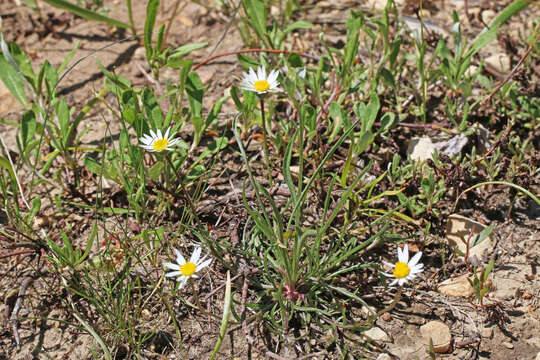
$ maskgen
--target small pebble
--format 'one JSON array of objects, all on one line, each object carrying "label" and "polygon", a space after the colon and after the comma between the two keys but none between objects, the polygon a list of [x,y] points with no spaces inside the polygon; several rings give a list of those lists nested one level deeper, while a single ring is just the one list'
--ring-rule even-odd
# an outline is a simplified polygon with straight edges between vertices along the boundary
[{"label": "small pebble", "polygon": [[481,336],[484,338],[486,338],[491,339],[493,336],[493,328],[484,328],[481,332]]},{"label": "small pebble", "polygon": [[381,317],[384,321],[388,322],[392,320],[392,317],[390,313],[384,313]]},{"label": "small pebble", "polygon": [[502,345],[509,349],[513,349],[514,347],[515,346],[511,343],[507,342],[503,342]]}]

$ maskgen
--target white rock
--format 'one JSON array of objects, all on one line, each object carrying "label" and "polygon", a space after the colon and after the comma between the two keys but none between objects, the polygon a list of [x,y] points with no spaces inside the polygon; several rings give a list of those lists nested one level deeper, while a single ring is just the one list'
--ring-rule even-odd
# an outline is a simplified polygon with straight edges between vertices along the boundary
[{"label": "white rock", "polygon": [[484,60],[486,64],[492,67],[499,72],[504,74],[509,72],[511,63],[510,62],[510,58],[508,55],[501,53],[497,54],[495,54],[488,57]]},{"label": "white rock", "polygon": [[377,360],[392,360],[392,357],[389,355],[385,353],[383,353],[379,355],[376,359]]},{"label": "white rock", "polygon": [[363,333],[365,336],[374,341],[376,341],[389,342],[390,340],[389,336],[381,329],[377,327],[373,327]]},{"label": "white rock", "polygon": [[420,329],[423,339],[424,343],[429,347],[430,342],[430,338],[433,344],[433,348],[435,352],[440,353],[444,353],[450,350],[451,344],[452,339],[449,327],[444,323],[440,321],[431,321],[420,327]]},{"label": "white rock", "polygon": [[538,352],[536,356],[536,360],[540,360],[540,352]]},{"label": "white rock", "polygon": [[432,155],[436,147],[435,145],[429,137],[422,137],[418,138],[415,138],[410,142],[407,150],[407,154],[410,155],[411,159],[415,161],[424,161],[432,158]]}]

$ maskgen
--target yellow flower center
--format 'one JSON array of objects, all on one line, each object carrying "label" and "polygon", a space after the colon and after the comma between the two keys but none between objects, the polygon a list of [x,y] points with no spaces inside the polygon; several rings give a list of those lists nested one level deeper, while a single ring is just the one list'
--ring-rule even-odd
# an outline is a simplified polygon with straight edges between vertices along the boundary
[{"label": "yellow flower center", "polygon": [[395,264],[395,268],[393,273],[395,278],[404,278],[408,276],[410,272],[410,268],[407,263],[402,262],[398,262]]},{"label": "yellow flower center", "polygon": [[158,151],[156,152],[160,152],[162,151],[167,147],[169,143],[167,139],[159,139],[154,142],[152,146],[153,146],[154,150]]},{"label": "yellow flower center", "polygon": [[256,91],[260,92],[267,91],[270,89],[270,85],[268,81],[266,80],[259,80],[254,83],[254,87]]},{"label": "yellow flower center", "polygon": [[186,262],[185,264],[180,267],[180,269],[181,273],[185,276],[192,276],[196,271],[197,267],[195,263],[190,262]]}]

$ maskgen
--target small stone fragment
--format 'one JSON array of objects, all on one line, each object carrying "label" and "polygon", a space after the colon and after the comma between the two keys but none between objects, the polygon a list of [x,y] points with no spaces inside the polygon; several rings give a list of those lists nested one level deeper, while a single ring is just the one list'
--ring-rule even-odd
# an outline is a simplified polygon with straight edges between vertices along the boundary
[{"label": "small stone fragment", "polygon": [[491,339],[493,336],[493,328],[485,328],[481,331],[481,335],[483,339],[484,338]]},{"label": "small stone fragment", "polygon": [[381,329],[377,327],[373,327],[363,333],[365,336],[374,341],[390,342],[390,339],[386,333]]},{"label": "small stone fragment", "polygon": [[377,360],[392,360],[392,357],[390,355],[383,353],[379,355],[376,359]]},{"label": "small stone fragment", "polygon": [[451,343],[452,339],[449,327],[444,323],[440,321],[431,321],[420,327],[420,331],[422,335],[424,343],[429,347],[430,339],[432,340],[433,348],[435,352],[439,353],[443,353],[448,352],[451,348]]},{"label": "small stone fragment", "polygon": [[381,316],[382,320],[387,322],[391,321],[392,317],[390,313],[386,312],[388,313],[385,313]]},{"label": "small stone fragment", "polygon": [[528,291],[524,292],[522,295],[522,299],[527,300],[531,299],[532,298],[532,294]]},{"label": "small stone fragment", "polygon": [[490,66],[499,72],[504,74],[510,71],[510,65],[511,65],[509,56],[503,53],[498,53],[500,54],[495,54],[490,56],[485,59],[485,64],[489,65]]},{"label": "small stone fragment", "polygon": [[512,343],[508,342],[502,342],[502,345],[509,349],[513,349],[514,347],[514,345]]},{"label": "small stone fragment", "polygon": [[455,297],[468,298],[474,294],[474,290],[471,286],[467,279],[469,274],[465,274],[455,278],[451,278],[444,281],[439,285],[438,290],[440,293]]}]

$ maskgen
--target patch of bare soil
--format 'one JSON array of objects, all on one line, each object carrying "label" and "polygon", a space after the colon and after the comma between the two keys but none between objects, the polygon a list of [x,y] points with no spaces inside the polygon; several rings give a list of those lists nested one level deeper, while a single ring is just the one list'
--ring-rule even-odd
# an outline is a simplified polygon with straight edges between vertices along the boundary
[{"label": "patch of bare soil", "polygon": [[[458,211],[482,223],[495,225],[496,246],[482,260],[495,259],[495,269],[491,275],[492,289],[481,308],[472,296],[450,296],[437,291],[441,282],[468,273],[465,264],[457,259],[441,264],[441,250],[444,246],[444,220],[438,224],[441,229],[430,244],[443,244],[424,249],[426,270],[418,287],[407,291],[395,309],[375,323],[387,336],[372,336],[380,359],[429,359],[420,327],[431,321],[441,321],[449,330],[451,337],[450,349],[442,357],[450,359],[538,359],[540,355],[540,277],[537,272],[540,261],[540,227],[538,206],[526,201],[518,202],[506,217],[513,194],[507,191],[500,192],[492,199],[480,191]],[[59,86],[59,93],[79,108],[101,88],[103,76],[96,63],[96,58],[109,70],[129,79],[138,86],[150,83],[144,50],[138,40],[125,38],[131,35],[127,32],[114,32],[107,26],[86,21],[42,4],[42,17],[10,0],[0,4],[5,38],[18,43],[32,58],[35,69],[46,60],[58,67],[77,41],[81,43],[75,58],[87,57],[68,73]],[[102,355],[97,343],[57,300],[65,296],[46,274],[49,265],[44,257],[23,254],[0,260],[0,277],[2,326],[0,334],[0,359],[91,359]],[[162,330],[148,340],[143,355],[153,359],[176,358],[207,359],[215,343],[218,326],[173,301],[172,305],[182,323],[182,350],[176,346],[174,329],[167,314],[142,313],[153,328]],[[195,62],[203,60],[211,54],[239,49],[243,44],[234,26],[229,28],[226,17],[188,1],[183,11],[174,20],[168,42],[173,47],[192,42],[209,42],[209,46],[191,54]],[[205,209],[205,198],[201,203],[201,211],[208,222],[223,219],[222,225],[212,230],[217,238],[234,236],[237,224],[244,221],[246,215],[236,193],[230,191],[229,182],[240,181],[234,173],[239,167],[230,153],[221,166],[232,174],[229,179],[216,178],[212,190],[221,201]],[[477,33],[489,17],[504,7],[509,1],[467,1],[441,1],[427,1],[423,16],[447,33],[451,26],[451,10],[456,10],[467,25],[467,32]],[[331,46],[342,47],[345,40],[344,20],[349,9],[357,8],[357,4],[349,1],[338,4],[322,1],[304,15],[315,25],[309,37],[294,39],[299,51],[316,48],[317,34],[322,31]],[[513,18],[498,42],[481,52],[484,59],[494,57],[487,67],[488,74],[501,78],[520,58],[510,45],[524,28],[532,29],[531,22],[538,13],[537,7],[532,6],[525,13]],[[199,74],[203,82],[209,85],[210,101],[218,99],[234,82],[240,68],[235,58],[229,57],[201,68]],[[104,117],[102,108],[95,108],[91,118],[80,124],[86,131],[83,144],[96,144],[120,132],[120,124]],[[250,353],[244,334],[238,329],[225,338],[221,358],[246,359]],[[82,245],[89,233],[88,223],[84,222],[85,211],[70,214],[46,213],[58,229],[66,222],[74,225],[79,238],[74,241]],[[19,274],[29,267],[33,268],[35,276],[29,284],[18,314],[26,319],[17,325],[21,347],[16,347],[11,317],[22,282]],[[22,110],[4,86],[0,83],[0,116],[18,122]],[[10,150],[15,152],[17,128],[0,123],[0,131]],[[106,1],[111,17],[127,21],[123,1]],[[134,1],[134,18],[142,29],[146,4],[142,1]],[[399,6],[404,15],[414,16],[416,1],[401,1]],[[176,81],[178,73],[166,71],[160,75],[162,80]],[[371,10],[379,8],[382,2],[373,0],[363,4]],[[534,194],[540,193],[538,178],[529,183]],[[223,118],[230,118],[231,102],[225,104]],[[146,281],[157,281],[159,274],[145,274]],[[173,1],[164,1],[163,9],[170,9]],[[118,348],[115,355],[120,359],[124,350]],[[220,304],[215,304],[214,313],[220,313]],[[2,243],[4,252],[12,251]],[[260,335],[258,342],[264,342],[264,335]]]}]

